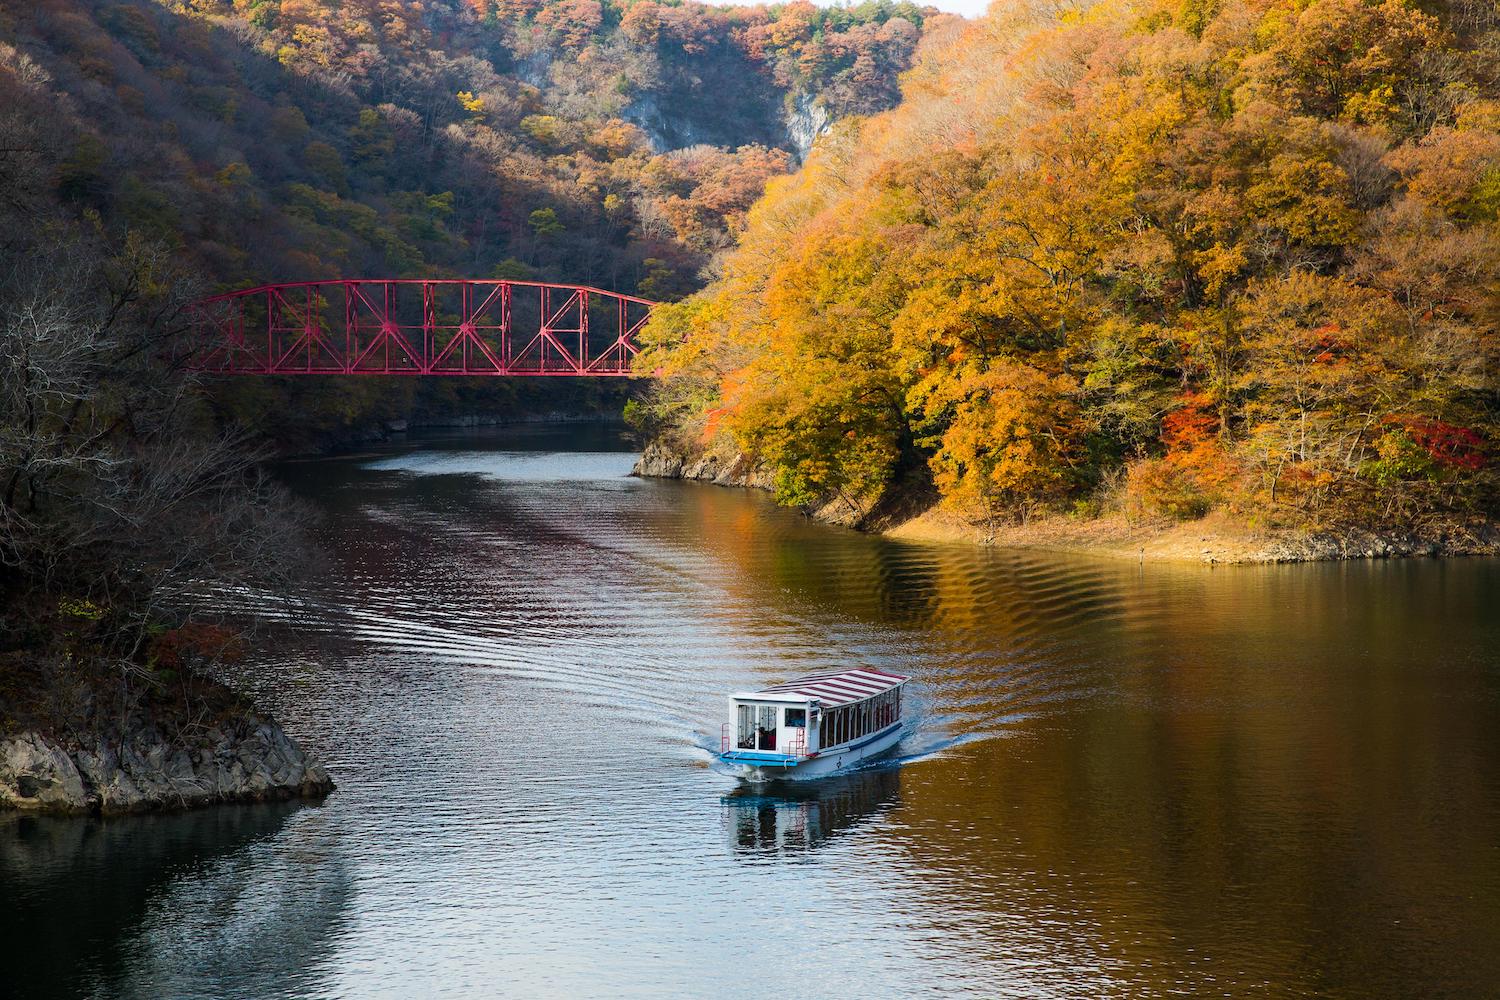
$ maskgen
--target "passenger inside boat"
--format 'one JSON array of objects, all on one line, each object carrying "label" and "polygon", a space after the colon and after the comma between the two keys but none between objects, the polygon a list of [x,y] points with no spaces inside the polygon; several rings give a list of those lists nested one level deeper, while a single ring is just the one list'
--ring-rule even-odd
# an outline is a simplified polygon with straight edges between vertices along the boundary
[{"label": "passenger inside boat", "polygon": [[775,751],[777,739],[777,723],[778,707],[769,705],[739,705],[738,709],[737,726],[737,745],[739,749]]}]

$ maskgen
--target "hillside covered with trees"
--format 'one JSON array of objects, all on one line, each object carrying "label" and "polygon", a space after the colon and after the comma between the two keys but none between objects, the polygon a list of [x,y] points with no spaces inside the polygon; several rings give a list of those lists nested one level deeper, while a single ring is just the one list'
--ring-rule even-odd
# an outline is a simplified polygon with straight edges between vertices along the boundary
[{"label": "hillside covered with trees", "polygon": [[[96,226],[117,242],[125,236],[164,247],[202,276],[207,291],[281,281],[350,276],[540,277],[671,299],[701,286],[700,271],[728,244],[768,178],[786,172],[827,122],[892,106],[930,10],[884,0],[827,11],[803,2],[768,8],[585,0],[387,2],[383,0],[41,0],[0,7],[0,109],[9,139],[0,155],[0,186],[18,208]],[[288,444],[311,444],[376,417],[470,410],[588,408],[607,390],[593,384],[430,384],[329,380],[294,384],[235,384],[220,394],[233,419]]]},{"label": "hillside covered with trees", "polygon": [[885,1],[829,12],[801,2],[772,8],[562,0],[497,4],[453,0],[44,0],[0,4],[0,807],[115,809],[323,792],[327,775],[211,675],[244,648],[253,624],[225,606],[224,593],[282,594],[316,562],[307,517],[259,467],[276,450],[320,447],[368,430],[383,418],[585,410],[619,413],[624,387],[579,379],[201,379],[183,370],[180,337],[189,304],[218,290],[328,277],[532,277],[586,283],[667,300],[701,287],[703,270],[732,240],[768,178],[786,173],[827,122],[891,106],[929,12]]},{"label": "hillside covered with trees", "polygon": [[648,365],[672,376],[635,417],[678,452],[746,451],[765,465],[785,503],[843,501],[865,518],[900,494],[932,492],[950,512],[991,527],[1046,514],[1194,519],[1210,511],[1269,527],[1492,522],[1497,509],[1496,450],[1500,408],[1500,18],[1484,0],[1188,0],[1062,4],[1000,0],[983,20],[931,34],[895,110],[836,128],[795,176],[774,181],[712,287],[657,315]]}]

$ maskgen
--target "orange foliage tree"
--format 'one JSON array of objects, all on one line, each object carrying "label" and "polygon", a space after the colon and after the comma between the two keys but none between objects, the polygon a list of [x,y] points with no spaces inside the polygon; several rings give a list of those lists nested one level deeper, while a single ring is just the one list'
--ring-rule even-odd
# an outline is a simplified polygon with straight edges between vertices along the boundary
[{"label": "orange foliage tree", "polygon": [[[1191,518],[1223,505],[1247,514],[1301,523],[1494,511],[1500,491],[1492,448],[1500,423],[1500,106],[1489,93],[1500,22],[1475,15],[1472,5],[1383,0],[1101,4],[1080,15],[1021,0],[993,5],[986,19],[927,38],[897,108],[832,133],[793,179],[769,187],[712,287],[682,307],[700,318],[677,357],[734,358],[755,391],[701,401],[734,411],[715,447],[747,449],[797,483],[788,500],[843,488],[839,462],[858,453],[862,484],[882,490],[908,482],[904,470],[922,467],[947,503],[977,517],[1014,516],[1083,499],[1108,508],[1121,481],[1129,507]],[[822,58],[791,22],[757,28],[753,35]],[[838,421],[816,422],[829,400],[838,399]]]}]

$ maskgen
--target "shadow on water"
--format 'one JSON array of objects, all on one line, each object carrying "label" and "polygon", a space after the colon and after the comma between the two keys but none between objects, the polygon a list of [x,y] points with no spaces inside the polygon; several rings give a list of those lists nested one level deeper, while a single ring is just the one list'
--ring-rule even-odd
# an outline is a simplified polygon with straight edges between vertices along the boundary
[{"label": "shadow on water", "polygon": [[316,878],[303,882],[283,862],[287,851],[326,839],[318,832],[320,808],[291,803],[214,806],[177,815],[86,818],[11,816],[0,818],[0,886],[4,887],[4,905],[0,907],[0,956],[7,998],[271,995],[323,948],[351,894],[340,865],[319,864]]},{"label": "shadow on water", "polygon": [[894,766],[846,775],[829,776],[815,781],[776,781],[739,787],[721,798],[722,817],[731,849],[736,855],[756,858],[795,857],[810,854],[867,821],[900,805],[900,770]]}]

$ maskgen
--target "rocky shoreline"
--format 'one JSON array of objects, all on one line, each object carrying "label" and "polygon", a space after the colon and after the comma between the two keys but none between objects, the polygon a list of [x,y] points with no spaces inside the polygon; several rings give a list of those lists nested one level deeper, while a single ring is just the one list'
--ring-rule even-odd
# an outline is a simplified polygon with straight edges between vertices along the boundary
[{"label": "rocky shoreline", "polygon": [[[959,543],[1078,552],[1130,559],[1201,562],[1207,564],[1253,564],[1443,556],[1500,555],[1500,526],[1481,520],[1448,522],[1415,529],[1381,531],[1354,527],[1333,531],[1257,530],[1218,514],[1187,523],[1162,519],[1131,519],[1116,515],[1084,519],[1051,514],[1025,523],[990,527],[972,524],[923,504],[909,505],[893,517],[889,511],[872,516],[837,501],[803,512],[817,520],[915,541]],[[704,481],[717,485],[771,490],[772,476],[745,455],[709,452],[684,457],[657,441],[648,445],[632,471],[636,476]]]},{"label": "rocky shoreline", "polygon": [[335,787],[326,770],[275,723],[250,714],[208,730],[193,739],[169,739],[151,722],[134,718],[123,732],[113,732],[91,740],[61,739],[33,730],[0,737],[0,809],[59,814],[112,814],[181,809],[218,803],[270,801],[324,796]]},{"label": "rocky shoreline", "polygon": [[657,441],[647,445],[634,467],[632,474],[640,477],[705,481],[720,485],[772,490],[774,484],[769,474],[743,454],[722,455],[710,452],[686,458]]}]

